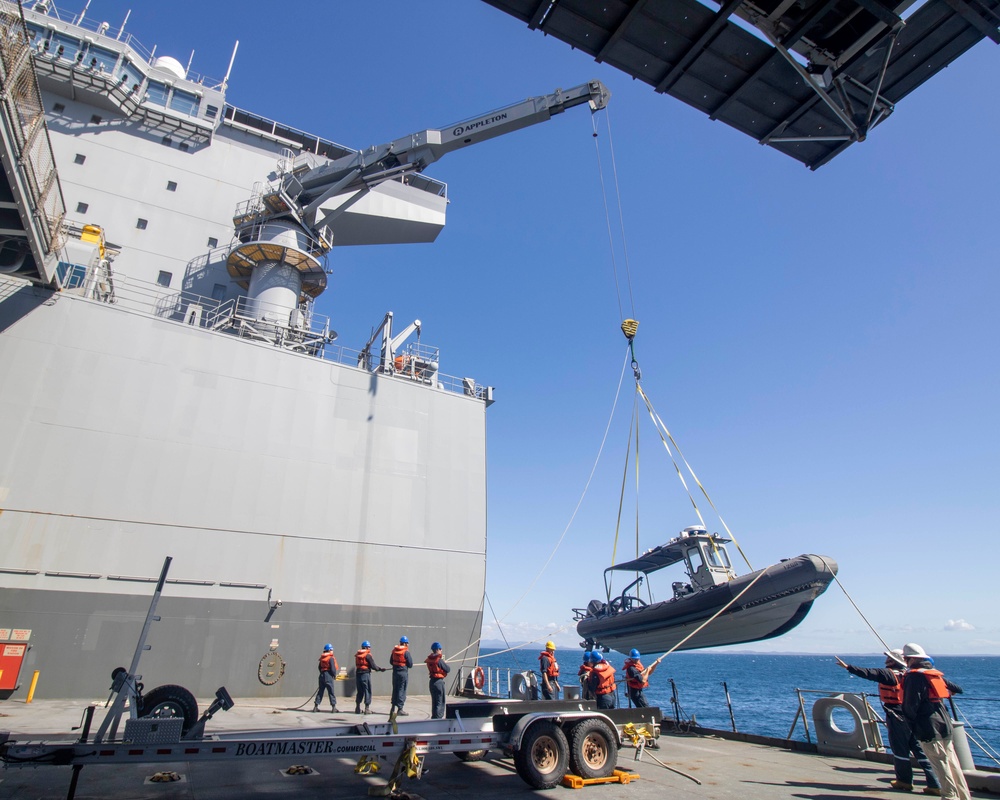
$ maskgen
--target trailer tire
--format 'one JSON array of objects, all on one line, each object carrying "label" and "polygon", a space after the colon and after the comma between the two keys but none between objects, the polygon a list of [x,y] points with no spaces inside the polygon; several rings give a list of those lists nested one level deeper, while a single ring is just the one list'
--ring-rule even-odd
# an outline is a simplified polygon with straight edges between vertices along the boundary
[{"label": "trailer tire", "polygon": [[481,750],[465,751],[456,751],[454,755],[464,762],[471,763],[480,761],[484,759],[487,753],[487,749],[479,749]]},{"label": "trailer tire", "polygon": [[552,721],[542,720],[531,725],[523,737],[514,759],[518,775],[527,783],[535,789],[548,789],[556,786],[561,782],[567,771],[569,756],[569,747],[567,739],[561,728]]},{"label": "trailer tire", "polygon": [[164,685],[151,690],[143,696],[139,717],[183,717],[182,735],[186,734],[198,719],[198,707],[197,702],[193,694],[185,688],[177,685]]},{"label": "trailer tire", "polygon": [[613,773],[617,765],[618,748],[615,734],[604,721],[597,719],[585,719],[577,724],[570,730],[569,741],[570,745],[569,756],[570,771],[584,779],[605,778]]}]

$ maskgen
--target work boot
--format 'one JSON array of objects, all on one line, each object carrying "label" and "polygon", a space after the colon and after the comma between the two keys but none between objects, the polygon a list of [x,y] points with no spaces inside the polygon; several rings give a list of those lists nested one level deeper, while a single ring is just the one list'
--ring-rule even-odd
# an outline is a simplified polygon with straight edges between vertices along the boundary
[{"label": "work boot", "polygon": [[369,716],[372,712],[370,708],[370,706],[366,706],[363,713]]},{"label": "work boot", "polygon": [[315,704],[312,710],[313,713],[318,713],[320,709],[319,708],[318,704]]},{"label": "work boot", "polygon": [[405,710],[400,709],[397,713],[397,716],[409,716],[408,712],[403,711]]},{"label": "work boot", "polygon": [[363,714],[361,709],[360,704],[357,704],[354,713],[357,715]]},{"label": "work boot", "polygon": [[912,791],[913,787],[912,784],[903,782],[898,780],[891,780],[890,785],[894,790],[907,792]]},{"label": "work boot", "polygon": [[337,709],[336,705],[332,705],[331,709],[331,713],[338,713],[338,709]]},{"label": "work boot", "polygon": [[922,793],[928,795],[936,796],[941,797],[941,788],[926,786],[922,789]]}]

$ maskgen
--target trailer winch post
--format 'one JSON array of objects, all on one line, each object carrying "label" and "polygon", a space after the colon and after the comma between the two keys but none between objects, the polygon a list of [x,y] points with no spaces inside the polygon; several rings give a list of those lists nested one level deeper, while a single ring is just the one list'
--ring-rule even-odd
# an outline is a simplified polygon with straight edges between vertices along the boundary
[{"label": "trailer winch post", "polygon": [[[145,643],[152,622],[161,620],[154,613],[164,587],[167,574],[173,557],[166,556],[151,601],[130,667],[127,673],[117,675],[112,688],[118,694],[95,736],[94,743],[98,744],[104,741],[106,733],[115,738],[126,701],[131,700],[129,710],[132,718],[136,718],[138,714],[137,702],[139,693],[137,683],[141,677],[136,672],[142,653],[150,647]],[[74,784],[77,777],[74,771]]]}]

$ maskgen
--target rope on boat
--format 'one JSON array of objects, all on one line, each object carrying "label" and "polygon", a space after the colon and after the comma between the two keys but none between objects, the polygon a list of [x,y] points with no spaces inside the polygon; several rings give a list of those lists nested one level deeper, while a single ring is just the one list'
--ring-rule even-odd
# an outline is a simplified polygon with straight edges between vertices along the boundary
[{"label": "rope on boat", "polygon": [[663,444],[692,503],[700,521],[705,525],[704,519],[676,461],[667,442],[667,438],[673,445],[689,473],[718,517],[721,524],[748,566],[752,570],[752,565],[705,488],[684,456],[679,446],[656,411],[642,388],[641,384],[637,379],[636,384],[637,391],[643,399]]},{"label": "rope on boat", "polygon": [[892,649],[876,630],[863,613],[847,591],[836,572],[831,568],[825,557],[821,556],[816,556],[822,560],[824,565],[833,575],[836,582],[842,591],[859,615],[882,645],[885,651]]}]

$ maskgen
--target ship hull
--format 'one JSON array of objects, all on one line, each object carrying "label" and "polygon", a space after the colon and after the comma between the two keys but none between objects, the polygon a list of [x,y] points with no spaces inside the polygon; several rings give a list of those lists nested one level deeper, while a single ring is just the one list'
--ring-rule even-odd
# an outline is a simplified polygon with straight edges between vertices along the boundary
[{"label": "ship hull", "polygon": [[[824,592],[836,575],[837,565],[832,559],[813,555],[802,555],[695,594],[605,616],[589,616],[578,623],[577,630],[582,637],[609,648],[625,652],[634,647],[644,652],[664,652],[674,649],[689,650],[752,642],[776,637],[792,629],[803,620],[817,597]],[[690,638],[683,641],[732,601],[732,605]],[[757,580],[737,601],[733,599],[757,578]]]},{"label": "ship hull", "polygon": [[[328,641],[353,675],[353,653],[363,639],[371,640],[376,661],[383,664],[401,635],[409,636],[418,663],[435,640],[452,656],[478,639],[485,579],[485,405],[474,398],[126,309],[45,290],[0,275],[0,523],[0,629],[26,632],[30,648],[21,669],[22,686],[39,670],[36,697],[100,697],[108,688],[113,667],[129,665],[165,557],[173,560],[139,671],[146,687],[173,682],[207,697],[224,684],[234,696],[307,696],[315,690],[317,653]],[[258,662],[275,648],[286,664],[284,675],[270,686],[260,682]],[[413,691],[426,691],[426,681],[414,680]]]}]

